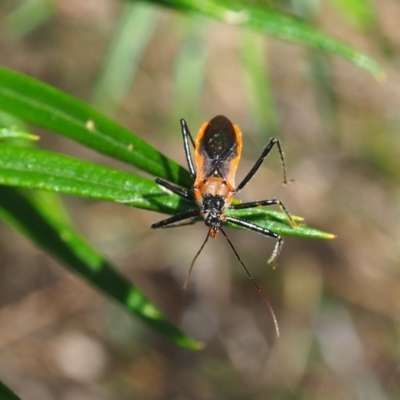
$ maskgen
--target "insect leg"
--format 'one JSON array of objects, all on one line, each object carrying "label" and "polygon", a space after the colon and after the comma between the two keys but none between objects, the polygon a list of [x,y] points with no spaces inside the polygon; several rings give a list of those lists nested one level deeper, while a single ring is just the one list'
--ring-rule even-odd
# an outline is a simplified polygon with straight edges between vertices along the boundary
[{"label": "insect leg", "polygon": [[287,182],[286,171],[286,167],[283,152],[280,143],[279,139],[275,138],[272,138],[254,165],[246,176],[242,181],[236,188],[236,194],[245,186],[258,170],[262,163],[269,153],[276,143],[278,149],[281,160],[283,175],[283,181],[285,185]]},{"label": "insect leg", "polygon": [[189,201],[193,201],[193,194],[179,187],[174,185],[167,181],[161,178],[156,178],[155,181],[158,184],[162,186],[183,198]]},{"label": "insect leg", "polygon": [[180,213],[168,218],[152,224],[151,227],[153,229],[165,228],[177,222],[183,221],[183,220],[195,217],[199,215],[199,210],[197,209],[193,209],[195,210],[191,210],[184,212]]},{"label": "insect leg", "polygon": [[252,283],[267,305],[269,309],[271,315],[273,319],[274,324],[277,337],[279,337],[279,326],[274,312],[267,298],[258,285],[241,259],[239,255],[233,245],[233,244],[223,229],[220,228],[220,230],[225,237],[228,242],[229,245],[233,251],[236,257],[239,262],[243,267],[249,279]]},{"label": "insect leg", "polygon": [[183,138],[184,144],[184,149],[188,166],[191,175],[195,180],[196,176],[196,172],[191,155],[190,151],[189,140],[189,138],[194,148],[195,144],[193,139],[191,135],[185,119],[181,119],[180,121],[181,125],[181,130]]},{"label": "insect leg", "polygon": [[271,256],[268,261],[268,265],[269,263],[274,269],[276,266],[276,260],[280,253],[283,245],[283,240],[282,236],[266,228],[264,228],[250,222],[242,220],[237,218],[225,216],[225,221],[248,229],[259,233],[263,235],[275,238],[277,241]]},{"label": "insect leg", "polygon": [[298,225],[296,223],[293,219],[290,213],[286,207],[284,205],[281,200],[277,199],[267,199],[269,200],[265,200],[249,202],[239,204],[230,206],[230,208],[235,209],[243,209],[252,208],[260,206],[262,206],[279,205],[280,207],[287,217],[289,221],[291,227],[294,228]]}]

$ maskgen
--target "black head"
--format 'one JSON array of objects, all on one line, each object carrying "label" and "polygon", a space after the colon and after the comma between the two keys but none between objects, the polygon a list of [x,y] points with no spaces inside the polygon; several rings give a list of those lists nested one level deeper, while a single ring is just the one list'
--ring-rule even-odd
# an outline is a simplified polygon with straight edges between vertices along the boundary
[{"label": "black head", "polygon": [[222,225],[223,220],[222,216],[224,212],[225,204],[225,200],[222,196],[218,195],[204,194],[202,201],[202,213],[204,217],[205,223],[207,226],[212,227],[214,231],[219,229]]}]

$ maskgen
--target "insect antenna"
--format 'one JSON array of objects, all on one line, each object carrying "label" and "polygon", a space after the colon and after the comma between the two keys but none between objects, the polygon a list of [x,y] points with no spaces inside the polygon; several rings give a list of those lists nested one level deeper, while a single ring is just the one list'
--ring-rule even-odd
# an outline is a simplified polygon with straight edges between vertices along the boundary
[{"label": "insect antenna", "polygon": [[[220,230],[225,237],[228,243],[232,249],[236,257],[239,262],[243,267],[245,270],[248,277],[266,304],[269,310],[273,320],[277,337],[279,338],[280,334],[278,322],[275,314],[273,310],[271,305],[266,296],[258,285],[253,278],[234,247],[231,241],[223,229],[220,228]],[[202,247],[203,247],[205,243],[204,243]],[[196,256],[197,257],[198,253]]]},{"label": "insect antenna", "polygon": [[210,228],[204,241],[200,248],[194,257],[191,264],[186,278],[183,287],[185,290],[186,288],[194,266],[195,262],[202,251],[208,240],[210,236],[211,228]]}]

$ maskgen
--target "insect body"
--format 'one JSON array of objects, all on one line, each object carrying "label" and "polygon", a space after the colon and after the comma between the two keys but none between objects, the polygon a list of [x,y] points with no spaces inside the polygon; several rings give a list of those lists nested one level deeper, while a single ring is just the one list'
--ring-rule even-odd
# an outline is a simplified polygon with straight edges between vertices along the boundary
[{"label": "insect body", "polygon": [[[284,182],[287,183],[284,156],[278,139],[272,138],[254,165],[239,185],[235,187],[235,174],[241,156],[242,146],[241,130],[224,116],[216,116],[210,121],[203,124],[200,129],[195,143],[185,120],[180,120],[184,144],[184,148],[189,171],[195,181],[191,192],[160,178],[155,179],[157,183],[183,198],[197,204],[192,210],[186,211],[152,224],[153,229],[169,227],[181,221],[193,219],[201,215],[204,219],[205,225],[209,227],[208,235],[191,263],[186,283],[189,277],[195,261],[205,245],[209,237],[215,238],[220,231],[224,235],[237,258],[244,268],[249,278],[268,304],[273,317],[277,333],[279,333],[275,316],[267,300],[245,266],[222,227],[224,223],[234,224],[276,239],[276,245],[267,263],[274,265],[283,245],[283,239],[279,234],[268,229],[242,219],[231,217],[225,214],[225,209],[246,209],[262,206],[279,205],[286,215],[291,226],[295,228],[295,223],[287,209],[279,199],[272,199],[235,204],[231,204],[235,195],[244,188],[260,167],[263,161],[276,144],[281,158]],[[190,151],[190,142],[194,146],[196,167],[194,166]]]},{"label": "insect body", "polygon": [[[225,221],[277,239],[276,245],[268,263],[274,264],[282,248],[283,240],[280,235],[272,231],[241,219],[226,216],[224,212],[226,208],[239,209],[252,208],[262,206],[279,205],[287,216],[291,226],[295,228],[295,223],[283,203],[277,199],[271,199],[231,205],[233,198],[249,181],[253,177],[272,148],[276,143],[281,158],[284,182],[287,183],[285,163],[282,150],[278,139],[272,138],[252,168],[240,184],[236,187],[234,182],[236,170],[240,159],[242,148],[241,130],[224,116],[217,116],[209,122],[203,124],[200,129],[195,144],[184,119],[180,120],[184,142],[184,147],[189,170],[195,181],[191,192],[176,186],[160,178],[155,179],[157,183],[187,200],[196,202],[198,207],[152,224],[153,229],[168,227],[178,222],[196,217],[200,215],[204,218],[205,224],[210,228],[208,236],[215,238]],[[189,147],[189,139],[195,148],[196,170],[192,160]]]},{"label": "insect body", "polygon": [[[224,212],[225,208],[229,207],[236,192],[234,181],[235,174],[241,154],[242,145],[241,134],[240,130],[235,126],[225,117],[221,116],[215,118],[201,127],[195,145],[196,174],[193,189],[193,195],[200,209],[200,213],[203,217],[206,225],[210,227],[210,235],[213,239],[220,230],[223,222],[226,218]],[[187,130],[185,122],[182,129]]]}]

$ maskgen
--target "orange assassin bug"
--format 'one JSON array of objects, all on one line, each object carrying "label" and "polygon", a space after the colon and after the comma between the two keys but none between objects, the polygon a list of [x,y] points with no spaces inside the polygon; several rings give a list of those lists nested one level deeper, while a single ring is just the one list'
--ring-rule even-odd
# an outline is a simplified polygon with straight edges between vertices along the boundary
[{"label": "orange assassin bug", "polygon": [[[180,120],[186,158],[190,174],[195,180],[191,191],[179,187],[161,178],[156,178],[156,183],[183,198],[196,204],[195,208],[162,220],[151,225],[153,229],[170,227],[181,221],[193,219],[199,216],[203,217],[205,224],[209,229],[205,240],[192,261],[184,286],[185,287],[195,262],[210,237],[215,238],[220,231],[225,236],[237,259],[244,268],[248,277],[266,302],[273,318],[277,334],[279,337],[279,329],[275,315],[266,297],[254,280],[222,227],[225,222],[245,228],[276,239],[276,245],[267,263],[275,266],[276,260],[282,249],[283,239],[280,234],[243,219],[228,216],[224,213],[227,208],[234,209],[246,209],[262,206],[279,205],[286,215],[291,226],[296,227],[295,223],[287,209],[279,199],[272,199],[248,202],[236,204],[231,204],[234,196],[244,188],[260,167],[272,148],[276,145],[281,159],[284,185],[287,183],[285,162],[282,149],[279,141],[276,137],[271,139],[254,165],[238,186],[235,186],[235,174],[241,156],[242,146],[242,137],[240,129],[224,116],[220,115],[215,117],[201,126],[195,143],[184,118]],[[195,150],[196,169],[191,156],[190,142]]]}]

